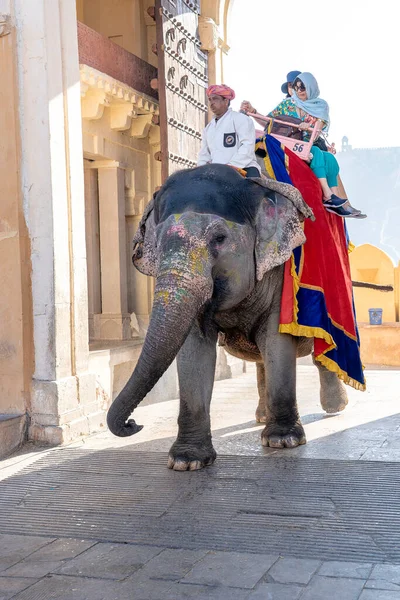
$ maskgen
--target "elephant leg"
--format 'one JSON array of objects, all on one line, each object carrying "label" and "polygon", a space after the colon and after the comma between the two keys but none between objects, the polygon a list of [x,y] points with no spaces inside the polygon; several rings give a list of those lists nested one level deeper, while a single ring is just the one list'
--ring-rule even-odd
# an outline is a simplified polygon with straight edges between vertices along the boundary
[{"label": "elephant leg", "polygon": [[256,363],[257,375],[257,384],[258,388],[259,400],[255,415],[257,423],[266,423],[267,418],[266,405],[266,390],[265,369],[263,363]]},{"label": "elephant leg", "polygon": [[320,403],[325,412],[332,413],[343,411],[348,403],[348,396],[344,384],[335,373],[330,371],[314,358],[314,353],[313,356],[313,363],[318,367],[320,382]]},{"label": "elephant leg", "polygon": [[217,332],[210,332],[206,338],[200,331],[196,324],[192,328],[177,357],[179,383],[180,389],[180,410],[178,420],[178,435],[169,452],[168,467],[172,469],[181,471],[190,470],[197,470],[213,463],[216,458],[216,453],[212,444],[210,420],[210,405],[215,373]]},{"label": "elephant leg", "polygon": [[257,334],[257,344],[263,356],[266,375],[265,379],[266,383],[266,425],[261,434],[261,439],[263,446],[269,446],[275,448],[293,448],[306,442],[304,430],[298,413],[296,397],[296,367],[297,341],[293,336],[279,333],[279,312],[274,312],[269,317],[267,322]]}]

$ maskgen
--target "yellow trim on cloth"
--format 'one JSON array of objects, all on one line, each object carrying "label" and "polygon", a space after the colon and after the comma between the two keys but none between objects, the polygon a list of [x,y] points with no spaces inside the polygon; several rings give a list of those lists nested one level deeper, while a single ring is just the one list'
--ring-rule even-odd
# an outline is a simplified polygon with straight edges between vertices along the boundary
[{"label": "yellow trim on cloth", "polygon": [[346,371],[342,370],[335,361],[325,356],[326,353],[337,347],[330,333],[322,328],[300,325],[297,320],[298,316],[298,308],[297,293],[301,286],[299,278],[297,273],[293,253],[291,259],[291,274],[293,278],[293,282],[294,304],[293,308],[294,320],[290,323],[279,325],[279,332],[288,334],[299,337],[306,337],[310,338],[315,337],[323,340],[329,345],[324,352],[314,357],[317,360],[330,371],[336,373],[339,378],[346,384],[361,392],[366,390],[366,383],[362,384],[349,376]]},{"label": "yellow trim on cloth", "polygon": [[265,167],[268,174],[272,179],[276,180],[276,178],[270,159],[268,152],[266,155],[263,160],[264,160]]}]

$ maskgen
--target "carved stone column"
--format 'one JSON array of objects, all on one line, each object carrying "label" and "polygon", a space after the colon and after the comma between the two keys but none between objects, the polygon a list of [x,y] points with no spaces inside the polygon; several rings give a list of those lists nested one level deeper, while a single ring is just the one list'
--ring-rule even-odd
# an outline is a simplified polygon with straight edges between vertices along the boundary
[{"label": "carved stone column", "polygon": [[130,316],[127,311],[127,264],[125,210],[125,170],[115,161],[95,161],[91,165],[98,170],[100,237],[101,285],[102,313],[94,316],[94,331],[96,339],[104,339],[125,340],[131,338],[130,321]]}]

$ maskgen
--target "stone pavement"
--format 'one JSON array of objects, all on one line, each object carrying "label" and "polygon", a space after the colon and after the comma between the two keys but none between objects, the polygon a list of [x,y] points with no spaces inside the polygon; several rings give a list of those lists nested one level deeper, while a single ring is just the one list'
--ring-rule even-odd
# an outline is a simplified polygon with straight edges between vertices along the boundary
[{"label": "stone pavement", "polygon": [[257,400],[254,369],[235,379],[216,382],[213,400],[213,438],[219,457],[214,466],[196,473],[176,473],[166,469],[167,452],[176,432],[177,401],[143,405],[135,413],[136,420],[146,428],[130,439],[113,438],[108,431],[62,449],[26,448],[0,464],[0,600],[178,600],[182,599],[257,600],[400,600],[400,423],[399,408],[400,372],[395,370],[367,371],[368,393],[349,391],[350,403],[343,414],[327,417],[319,407],[317,369],[305,364],[298,367],[299,406],[309,443],[295,450],[262,449],[258,438],[262,427],[255,424],[254,415]]}]

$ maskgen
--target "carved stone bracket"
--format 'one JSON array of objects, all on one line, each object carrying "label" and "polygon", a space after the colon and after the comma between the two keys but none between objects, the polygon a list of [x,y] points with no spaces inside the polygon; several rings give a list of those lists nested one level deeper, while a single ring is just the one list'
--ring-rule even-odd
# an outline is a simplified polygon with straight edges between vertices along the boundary
[{"label": "carved stone bracket", "polygon": [[10,15],[6,14],[0,14],[0,37],[6,36],[7,35],[11,33],[11,19]]},{"label": "carved stone bracket", "polygon": [[150,145],[156,145],[160,143],[160,139],[161,135],[160,128],[159,126],[151,125],[148,136],[149,136],[149,141]]},{"label": "carved stone bracket", "polygon": [[214,21],[214,20],[209,17],[199,16],[199,35],[201,43],[201,49],[207,51],[215,51],[218,46],[218,40],[219,36],[218,31],[218,27]]},{"label": "carved stone bracket", "polygon": [[109,101],[107,95],[105,91],[101,90],[90,89],[86,93],[82,100],[82,118],[90,120],[95,120],[100,119],[103,115],[105,105],[109,105]]},{"label": "carved stone bracket", "polygon": [[147,114],[145,115],[139,115],[132,119],[132,123],[130,131],[130,134],[133,138],[140,139],[147,137],[150,127],[152,123],[152,114]]},{"label": "carved stone bracket", "polygon": [[132,104],[130,103],[124,103],[122,104],[112,104],[110,107],[111,114],[110,115],[110,125],[111,129],[115,130],[120,131],[128,130],[131,125],[132,118],[136,113]]},{"label": "carved stone bracket", "polygon": [[139,138],[146,137],[153,117],[159,114],[158,104],[150,97],[137,91],[105,74],[98,71],[86,65],[80,65],[82,113],[82,118],[91,120],[99,119],[103,116],[105,106],[110,108],[110,128],[115,131],[126,131],[131,129],[131,136]]}]

